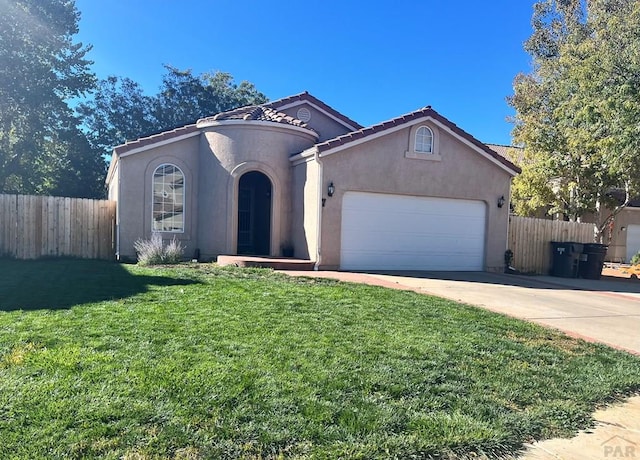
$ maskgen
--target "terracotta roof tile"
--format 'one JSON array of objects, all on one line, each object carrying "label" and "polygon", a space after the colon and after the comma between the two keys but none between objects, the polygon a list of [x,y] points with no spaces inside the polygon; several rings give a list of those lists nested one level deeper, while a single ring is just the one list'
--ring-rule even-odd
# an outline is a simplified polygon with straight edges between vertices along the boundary
[{"label": "terracotta roof tile", "polygon": [[245,120],[264,121],[291,125],[312,130],[306,123],[288,115],[263,105],[255,105],[251,106],[247,106],[224,112],[219,113],[213,116],[204,118],[198,120],[197,125],[204,122],[213,121],[238,120]]},{"label": "terracotta roof tile", "polygon": [[514,159],[512,153],[513,152],[517,152],[517,158],[514,158],[518,164],[522,164],[524,159],[523,154],[524,156],[524,151],[521,147],[501,145],[495,144],[487,144],[488,147],[493,150],[500,155],[508,160],[512,161]]},{"label": "terracotta roof tile", "polygon": [[520,168],[504,157],[447,119],[431,108],[431,105],[405,115],[365,128],[360,129],[317,144],[316,147],[319,152],[324,152],[332,149],[369,136],[406,123],[419,118],[430,117],[446,126],[459,136],[465,139],[513,171],[519,173],[521,172]]},{"label": "terracotta roof tile", "polygon": [[140,138],[134,140],[128,141],[121,145],[114,148],[114,153],[118,155],[134,149],[140,148],[148,145],[178,137],[198,131],[196,124],[191,124],[181,127]]},{"label": "terracotta roof tile", "polygon": [[342,114],[325,103],[305,91],[305,92],[273,101],[263,104],[264,107],[277,108],[298,101],[308,101],[328,112],[348,125],[352,126],[356,129],[362,129],[363,126]]}]

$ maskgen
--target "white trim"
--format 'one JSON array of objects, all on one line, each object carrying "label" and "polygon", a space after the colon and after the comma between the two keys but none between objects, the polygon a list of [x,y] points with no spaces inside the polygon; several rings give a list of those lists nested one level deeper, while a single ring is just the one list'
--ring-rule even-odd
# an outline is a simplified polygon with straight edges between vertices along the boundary
[{"label": "white trim", "polygon": [[316,207],[317,205],[316,230],[316,258],[314,266],[314,271],[318,271],[320,269],[322,258],[322,222],[323,208],[322,203],[324,191],[323,190],[324,186],[323,181],[323,165],[317,152],[313,157],[318,164],[317,195],[317,200]]},{"label": "white trim", "polygon": [[113,152],[112,152],[109,166],[107,174],[105,181],[105,184],[109,185],[113,177],[116,166],[119,160],[119,155],[118,155]]},{"label": "white trim", "polygon": [[317,148],[314,146],[290,157],[289,156],[289,161],[293,162],[294,166],[298,164],[303,163],[310,161],[317,151]]},{"label": "white trim", "polygon": [[303,104],[307,104],[319,111],[328,117],[348,128],[354,131],[359,130],[360,128],[352,125],[339,118],[323,109],[312,102],[307,100],[299,100],[280,106],[276,105],[272,107],[277,107],[278,111],[280,111]]},{"label": "white trim", "polygon": [[410,159],[422,160],[431,161],[441,161],[442,159],[441,154],[429,153],[423,153],[411,151],[405,151],[405,158]]},{"label": "white trim", "polygon": [[[132,149],[126,152],[119,154],[120,157],[124,157],[138,153],[144,151],[176,142],[195,136],[200,135],[200,131],[194,132],[182,135],[161,141],[155,142],[147,145]],[[127,144],[122,145],[114,148],[114,151],[120,147],[126,146]],[[140,139],[145,139],[144,137]]]},{"label": "white trim", "polygon": [[[118,180],[117,181],[117,189],[116,212],[116,229],[115,233],[116,243],[116,259],[120,261],[120,202],[122,182],[121,179],[121,170],[122,168],[118,166],[117,171]],[[144,194],[143,197],[144,200]]]},{"label": "white trim", "polygon": [[[323,158],[349,148],[368,142],[381,137],[417,124],[423,123],[428,120],[437,126],[446,131],[462,142],[476,151],[508,173],[512,176],[517,175],[517,172],[513,170],[471,142],[456,133],[447,126],[430,116],[417,119],[413,121],[407,122],[401,125],[386,129],[377,133],[372,134],[357,140],[346,143],[320,153],[319,157]],[[298,155],[304,155],[305,151]]]},{"label": "white trim", "polygon": [[197,128],[204,128],[224,126],[245,126],[249,128],[262,127],[274,129],[292,130],[309,135],[310,134],[317,139],[318,135],[316,132],[310,129],[288,124],[274,122],[270,121],[250,120],[237,120],[210,120],[197,123]]}]

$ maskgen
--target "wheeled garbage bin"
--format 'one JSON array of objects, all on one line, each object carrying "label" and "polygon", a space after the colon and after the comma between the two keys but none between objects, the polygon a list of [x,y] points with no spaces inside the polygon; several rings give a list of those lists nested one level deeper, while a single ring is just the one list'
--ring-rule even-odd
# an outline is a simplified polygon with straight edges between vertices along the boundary
[{"label": "wheeled garbage bin", "polygon": [[579,266],[579,276],[582,278],[595,280],[600,279],[608,246],[603,244],[591,243],[583,245],[583,256]]},{"label": "wheeled garbage bin", "polygon": [[553,257],[551,275],[553,276],[569,278],[577,278],[578,274],[580,256],[583,250],[583,244],[575,242],[552,242],[551,243]]}]

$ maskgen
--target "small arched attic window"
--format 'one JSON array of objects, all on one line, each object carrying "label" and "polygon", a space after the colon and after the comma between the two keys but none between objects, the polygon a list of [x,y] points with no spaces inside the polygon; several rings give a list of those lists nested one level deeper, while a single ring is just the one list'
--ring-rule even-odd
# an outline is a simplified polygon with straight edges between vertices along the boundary
[{"label": "small arched attic window", "polygon": [[435,161],[441,161],[442,159],[439,144],[439,132],[437,127],[429,125],[423,122],[412,126],[409,132],[407,143],[408,150],[405,153],[405,158],[420,160]]},{"label": "small arched attic window", "polygon": [[433,153],[433,138],[434,138],[432,130],[426,126],[420,126],[417,130],[415,134],[415,139],[414,150],[416,153],[431,154]]},{"label": "small arched attic window", "polygon": [[185,176],[180,168],[172,164],[162,164],[155,169],[153,175],[152,232],[184,232]]}]

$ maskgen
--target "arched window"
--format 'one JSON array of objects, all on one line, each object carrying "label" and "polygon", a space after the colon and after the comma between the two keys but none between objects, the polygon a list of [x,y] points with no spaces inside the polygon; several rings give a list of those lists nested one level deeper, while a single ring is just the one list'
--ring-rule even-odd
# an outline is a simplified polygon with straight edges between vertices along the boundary
[{"label": "arched window", "polygon": [[430,154],[433,153],[433,133],[430,128],[424,126],[420,126],[417,130],[415,136],[415,152],[420,153],[426,153]]},{"label": "arched window", "polygon": [[152,232],[184,232],[184,211],[185,197],[184,190],[185,184],[183,172],[177,166],[170,164],[162,164],[155,169],[153,176]]}]

